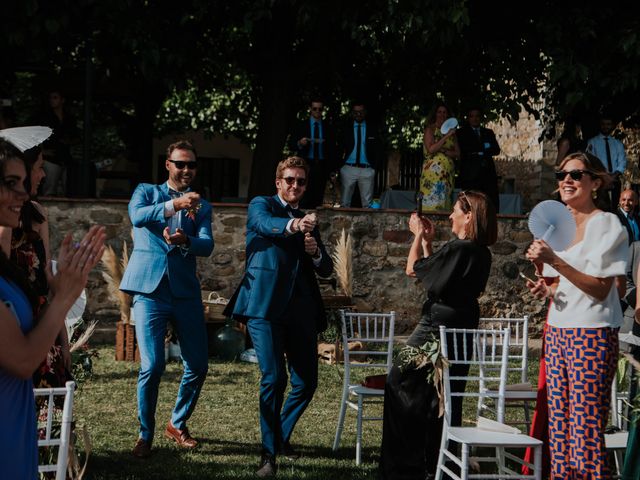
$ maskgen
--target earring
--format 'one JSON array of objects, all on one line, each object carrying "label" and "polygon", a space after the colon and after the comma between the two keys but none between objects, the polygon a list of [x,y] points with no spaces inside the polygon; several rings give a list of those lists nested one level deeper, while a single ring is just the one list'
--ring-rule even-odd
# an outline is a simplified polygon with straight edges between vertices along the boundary
[{"label": "earring", "polygon": [[597,197],[597,189],[593,189],[591,195],[593,199],[596,199]]}]

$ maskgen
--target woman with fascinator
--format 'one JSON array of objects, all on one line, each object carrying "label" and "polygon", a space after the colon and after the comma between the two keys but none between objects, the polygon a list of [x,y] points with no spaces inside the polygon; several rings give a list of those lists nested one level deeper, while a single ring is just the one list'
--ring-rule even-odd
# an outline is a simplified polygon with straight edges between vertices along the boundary
[{"label": "woman with fascinator", "polygon": [[[36,199],[39,187],[45,178],[43,154],[41,144],[48,137],[47,128],[41,126],[42,132],[40,137],[33,137],[32,142],[40,142],[36,145],[23,151],[22,157],[27,173],[24,185],[29,197],[21,209],[19,226],[15,228],[0,226],[0,247],[24,273],[33,290],[38,297],[38,310],[46,306],[49,289],[45,270],[51,258],[49,243],[49,224],[45,209]],[[71,377],[71,359],[67,329],[63,325],[54,344],[34,374],[34,384],[36,388],[62,387]],[[21,143],[14,135],[32,127],[23,127],[0,132],[9,143]]]},{"label": "woman with fascinator", "polygon": [[[103,227],[93,226],[79,244],[74,245],[70,233],[62,242],[58,259],[58,271],[55,276],[48,274],[48,284],[51,291],[48,305],[40,310],[38,296],[32,289],[23,272],[0,250],[0,426],[0,478],[37,480],[38,476],[38,457],[36,419],[32,375],[46,354],[63,325],[66,314],[86,284],[89,273],[103,255],[105,235]],[[26,172],[20,151],[0,138],[0,226],[18,228],[22,206],[30,198],[24,187]]]}]

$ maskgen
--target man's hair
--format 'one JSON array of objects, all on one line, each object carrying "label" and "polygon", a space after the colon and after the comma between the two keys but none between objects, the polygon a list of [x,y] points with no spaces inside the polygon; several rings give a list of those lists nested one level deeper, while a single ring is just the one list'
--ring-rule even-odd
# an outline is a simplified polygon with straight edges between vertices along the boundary
[{"label": "man's hair", "polygon": [[177,149],[182,150],[191,151],[196,158],[197,154],[195,148],[192,143],[187,140],[180,140],[176,142],[169,145],[167,149],[167,159],[171,157],[172,152]]},{"label": "man's hair", "polygon": [[471,220],[467,226],[465,231],[467,239],[471,240],[480,245],[491,246],[497,241],[497,223],[495,207],[484,193],[476,191],[463,191],[459,193],[457,200],[460,204],[460,207],[464,213],[471,213]]},{"label": "man's hair", "polygon": [[474,111],[478,111],[481,116],[485,115],[484,114],[483,108],[479,105],[471,105],[467,108],[466,113],[467,115]]},{"label": "man's hair", "polygon": [[324,106],[324,101],[321,97],[317,96],[312,96],[309,101],[308,104],[310,106],[314,103],[322,103]]},{"label": "man's hair", "polygon": [[303,158],[296,156],[291,156],[279,162],[276,171],[276,178],[279,179],[283,178],[283,173],[285,169],[290,168],[302,168],[305,172],[305,176],[308,176],[309,171],[309,167],[307,163]]}]

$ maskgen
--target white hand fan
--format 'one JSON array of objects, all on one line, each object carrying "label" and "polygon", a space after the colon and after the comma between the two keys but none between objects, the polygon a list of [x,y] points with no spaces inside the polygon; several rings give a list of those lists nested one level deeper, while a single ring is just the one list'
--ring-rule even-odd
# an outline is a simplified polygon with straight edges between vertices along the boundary
[{"label": "white hand fan", "polygon": [[441,134],[446,135],[449,131],[458,127],[458,122],[456,118],[455,117],[451,117],[446,120],[445,120],[440,128]]},{"label": "white hand fan", "polygon": [[[76,300],[70,309],[67,313],[65,319],[65,324],[68,332],[72,332],[74,327],[82,318],[82,316],[86,307],[87,300],[86,293],[86,289],[84,289],[80,295]],[[54,260],[51,261],[52,273],[55,275],[57,271],[57,262]]]},{"label": "white hand fan", "polygon": [[561,251],[566,249],[570,245],[574,238],[576,233],[576,224],[574,218],[563,203],[553,200],[547,200],[541,202],[530,212],[528,224],[530,232],[533,234],[534,238],[543,240],[555,251]]},{"label": "white hand fan", "polygon": [[44,126],[28,126],[24,127],[17,127],[0,130],[0,137],[9,142],[22,152],[30,149],[42,143],[50,137],[53,132],[51,128]]}]

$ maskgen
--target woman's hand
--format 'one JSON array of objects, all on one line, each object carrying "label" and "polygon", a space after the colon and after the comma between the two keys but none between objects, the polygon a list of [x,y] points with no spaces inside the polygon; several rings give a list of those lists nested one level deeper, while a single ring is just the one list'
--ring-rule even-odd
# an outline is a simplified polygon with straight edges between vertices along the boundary
[{"label": "woman's hand", "polygon": [[435,226],[428,218],[419,216],[417,213],[413,213],[410,218],[409,223],[409,229],[415,236],[427,241],[431,242],[435,236]]},{"label": "woman's hand", "polygon": [[546,242],[542,240],[534,240],[529,247],[526,253],[526,258],[531,261],[537,264],[545,263],[548,264],[552,264],[556,257],[556,255]]},{"label": "woman's hand", "polygon": [[81,293],[87,282],[89,273],[100,260],[104,251],[105,229],[101,226],[92,226],[80,243],[73,244],[70,233],[63,240],[58,257],[57,270],[55,275],[51,274],[50,265],[47,269],[49,286],[52,293],[52,300],[62,301],[72,305]]},{"label": "woman's hand", "polygon": [[530,281],[532,280],[527,280],[526,283],[527,288],[529,288],[531,294],[537,299],[543,299],[551,295],[551,289],[547,285],[544,279],[540,278],[535,282]]}]

